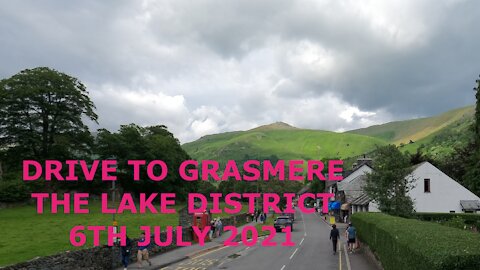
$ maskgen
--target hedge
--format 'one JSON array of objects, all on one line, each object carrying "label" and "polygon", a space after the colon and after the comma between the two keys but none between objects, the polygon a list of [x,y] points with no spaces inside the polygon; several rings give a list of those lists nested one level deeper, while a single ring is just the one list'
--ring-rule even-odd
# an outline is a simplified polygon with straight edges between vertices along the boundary
[{"label": "hedge", "polygon": [[478,234],[429,222],[390,216],[382,213],[357,213],[351,216],[353,224],[357,229],[359,239],[366,243],[378,257],[386,270],[407,269],[426,269],[430,270],[451,269],[480,269],[480,235]]},{"label": "hedge", "polygon": [[480,224],[480,214],[458,213],[414,213],[413,217],[420,220],[427,221],[441,222],[442,223],[450,220],[453,218],[458,217],[464,220],[465,224],[474,225]]}]

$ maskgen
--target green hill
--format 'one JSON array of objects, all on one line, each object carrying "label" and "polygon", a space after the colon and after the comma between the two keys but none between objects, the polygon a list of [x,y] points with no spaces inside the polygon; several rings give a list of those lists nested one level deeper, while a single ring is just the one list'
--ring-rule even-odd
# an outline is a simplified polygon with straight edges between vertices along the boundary
[{"label": "green hill", "polygon": [[387,143],[381,139],[361,135],[353,134],[295,128],[285,123],[278,122],[273,124],[262,126],[246,131],[238,131],[205,136],[196,141],[182,145],[183,147],[193,158],[200,160],[207,159],[214,159],[224,163],[228,158],[240,161],[250,158],[254,158],[261,159],[270,157],[274,155],[281,159],[291,160],[296,159],[317,159],[337,157],[342,158],[359,155],[374,150],[376,145],[383,145]]},{"label": "green hill", "polygon": [[401,145],[402,151],[414,152],[423,145],[423,151],[432,156],[441,156],[449,153],[458,147],[466,144],[472,135],[469,128],[473,120],[474,105],[449,111],[436,116],[388,123],[350,131],[344,133],[296,128],[285,123],[279,122],[245,131],[238,131],[204,136],[198,140],[182,146],[192,157],[199,160],[208,159],[213,159],[223,162],[229,159],[240,161],[251,158],[263,159],[273,156],[286,160],[301,159],[344,158],[357,156],[374,150],[376,145],[384,145],[390,143]]},{"label": "green hill", "polygon": [[423,153],[433,158],[442,158],[447,156],[453,152],[457,148],[461,148],[467,145],[468,142],[471,141],[474,136],[473,129],[471,128],[474,121],[473,115],[465,115],[465,116],[434,133],[431,134],[419,140],[414,143],[401,145],[401,151],[408,151],[413,154],[417,149],[421,147]]},{"label": "green hill", "polygon": [[474,112],[474,106],[469,106],[463,108],[455,109],[439,115],[431,117],[414,119],[410,120],[392,122],[380,125],[375,125],[370,127],[349,131],[348,133],[364,135],[381,139],[387,142],[396,144],[398,145],[402,143],[406,144],[411,141],[415,142],[424,139],[426,143],[428,141],[427,137],[433,138],[435,134],[439,132],[443,129],[447,129],[458,122],[463,122],[467,119],[471,119]]}]

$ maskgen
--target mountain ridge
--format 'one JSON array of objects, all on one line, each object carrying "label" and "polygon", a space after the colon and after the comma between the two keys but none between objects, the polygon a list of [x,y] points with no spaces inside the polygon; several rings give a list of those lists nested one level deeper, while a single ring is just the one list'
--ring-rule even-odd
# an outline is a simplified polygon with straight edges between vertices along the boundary
[{"label": "mountain ridge", "polygon": [[[431,143],[438,153],[439,148],[452,148],[452,137],[464,132],[473,117],[474,106],[468,106],[448,111],[434,116],[392,122],[344,132],[340,132],[299,128],[283,122],[276,122],[260,126],[244,131],[236,131],[206,135],[195,141],[181,145],[191,157],[199,160],[208,159],[215,159],[221,162],[231,159],[239,161],[250,159],[264,159],[272,157],[289,160],[298,159],[347,158],[371,152],[378,146],[394,143],[402,147],[406,151],[414,151],[422,145]],[[441,138],[448,138],[449,142],[444,144]]]}]

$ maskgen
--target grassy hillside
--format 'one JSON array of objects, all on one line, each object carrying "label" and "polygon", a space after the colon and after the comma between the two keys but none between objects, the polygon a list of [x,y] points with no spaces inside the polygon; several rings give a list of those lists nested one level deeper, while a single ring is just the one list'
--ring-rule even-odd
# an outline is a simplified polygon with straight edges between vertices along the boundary
[{"label": "grassy hillside", "polygon": [[420,147],[422,148],[422,152],[433,158],[441,158],[449,155],[457,148],[461,148],[467,145],[468,142],[471,141],[474,136],[472,126],[474,120],[471,115],[465,115],[465,116],[444,128],[421,139],[411,144],[402,145],[401,150],[405,152],[406,151],[413,153]]},{"label": "grassy hillside", "polygon": [[251,130],[225,133],[205,136],[198,140],[190,143],[184,144],[183,147],[193,158],[201,160],[206,159],[213,159],[223,162],[229,159],[242,160],[249,158],[265,158],[275,155],[279,158],[288,160],[297,159],[316,159],[336,157],[341,158],[358,155],[373,150],[376,145],[384,145],[386,142],[378,138],[374,138],[362,135],[324,131],[301,129],[290,126],[284,123],[275,123],[273,124],[259,127]]},{"label": "grassy hillside", "polygon": [[390,143],[399,144],[403,143],[406,144],[410,142],[410,140],[416,142],[420,140],[425,139],[424,143],[428,142],[428,137],[433,138],[436,133],[455,124],[455,123],[472,117],[474,112],[474,106],[469,106],[467,107],[461,108],[449,111],[445,113],[432,117],[393,122],[350,131],[348,133],[370,136],[384,140]]}]

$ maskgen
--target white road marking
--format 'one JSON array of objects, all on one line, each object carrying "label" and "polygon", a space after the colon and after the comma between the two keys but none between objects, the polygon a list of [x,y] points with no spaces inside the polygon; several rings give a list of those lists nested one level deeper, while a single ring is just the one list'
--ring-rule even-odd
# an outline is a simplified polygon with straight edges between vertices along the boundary
[{"label": "white road marking", "polygon": [[346,245],[344,243],[344,251],[346,259],[347,269],[350,270],[351,270],[350,262],[348,254]]},{"label": "white road marking", "polygon": [[338,249],[339,255],[339,270],[342,270],[342,253],[340,241],[339,241],[337,249]]},{"label": "white road marking", "polygon": [[291,260],[298,250],[298,248],[296,248],[292,255],[291,255],[289,259]]},{"label": "white road marking", "polygon": [[279,270],[283,270],[286,266],[287,265],[283,265],[281,269]]},{"label": "white road marking", "polygon": [[299,245],[303,245],[302,244],[305,238],[302,238],[302,239]]},{"label": "white road marking", "polygon": [[190,258],[191,259],[196,259],[204,256],[211,253],[219,251],[225,248],[229,247],[230,246],[226,246],[219,248],[203,254]]},{"label": "white road marking", "polygon": [[307,236],[306,229],[305,221],[304,217],[303,212],[300,212],[302,217],[302,221],[304,228],[304,236]]}]

